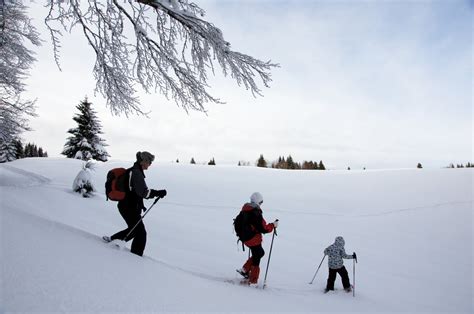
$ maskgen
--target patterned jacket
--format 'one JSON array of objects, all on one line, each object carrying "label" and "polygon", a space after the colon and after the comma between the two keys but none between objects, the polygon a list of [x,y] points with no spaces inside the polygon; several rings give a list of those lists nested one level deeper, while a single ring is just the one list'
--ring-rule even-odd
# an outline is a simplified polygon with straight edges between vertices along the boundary
[{"label": "patterned jacket", "polygon": [[329,256],[328,257],[328,265],[330,269],[338,269],[342,267],[343,267],[343,259],[353,259],[353,256],[351,255],[346,254],[344,247],[345,243],[343,237],[339,236],[335,238],[335,243],[329,246],[324,250],[324,254]]}]

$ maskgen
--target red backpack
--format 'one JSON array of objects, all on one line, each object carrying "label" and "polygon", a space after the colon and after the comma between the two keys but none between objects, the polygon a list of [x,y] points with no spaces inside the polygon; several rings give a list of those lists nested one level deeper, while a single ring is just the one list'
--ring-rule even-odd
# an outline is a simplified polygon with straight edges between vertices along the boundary
[{"label": "red backpack", "polygon": [[107,173],[107,177],[105,185],[106,197],[107,200],[117,201],[124,200],[126,193],[129,189],[128,184],[129,171],[124,168],[114,168]]}]

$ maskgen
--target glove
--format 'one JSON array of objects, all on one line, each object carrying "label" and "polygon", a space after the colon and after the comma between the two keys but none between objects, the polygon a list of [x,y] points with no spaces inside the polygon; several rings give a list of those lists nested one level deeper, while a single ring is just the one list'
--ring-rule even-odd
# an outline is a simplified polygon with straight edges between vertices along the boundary
[{"label": "glove", "polygon": [[352,256],[354,260],[355,259],[357,262],[357,256],[355,252],[354,251]]},{"label": "glove", "polygon": [[276,220],[272,223],[275,229],[276,228],[278,227],[278,220]]},{"label": "glove", "polygon": [[150,193],[150,198],[154,198],[157,197],[162,198],[166,196],[167,195],[167,191],[165,190],[156,190],[152,189]]}]

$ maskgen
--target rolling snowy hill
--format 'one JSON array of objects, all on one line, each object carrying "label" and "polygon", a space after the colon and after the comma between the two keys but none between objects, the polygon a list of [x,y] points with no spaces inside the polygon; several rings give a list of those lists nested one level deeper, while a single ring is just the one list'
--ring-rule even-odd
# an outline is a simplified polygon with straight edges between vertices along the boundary
[{"label": "rolling snowy hill", "polygon": [[[79,160],[47,158],[28,158],[0,165],[1,235],[1,262],[2,266],[0,312],[242,312],[420,312],[473,313],[473,169],[413,169],[366,171],[293,171],[231,166],[210,166],[156,163],[146,172],[148,187],[168,189],[168,196],[158,202],[145,219],[148,237],[144,258],[139,257],[102,242],[100,237],[123,229],[125,225],[116,208],[116,202],[105,201],[103,186],[107,171],[118,166],[129,167],[131,162],[98,163],[92,177],[97,191],[93,198],[83,198],[71,189],[72,182],[83,165]],[[237,245],[231,221],[254,190],[261,192],[265,200],[262,207],[267,221],[280,220],[278,235],[274,240],[266,288],[261,290],[272,234],[264,237],[266,254],[262,260],[259,289],[228,283],[239,278],[234,269],[240,268],[248,255]],[[335,292],[323,294],[327,276],[327,261],[323,264],[312,285],[308,284],[323,256],[323,250],[339,235],[345,236],[347,253],[357,252],[359,260],[355,267],[355,297],[343,291],[338,277]],[[346,259],[345,264],[353,283],[353,261]]]}]

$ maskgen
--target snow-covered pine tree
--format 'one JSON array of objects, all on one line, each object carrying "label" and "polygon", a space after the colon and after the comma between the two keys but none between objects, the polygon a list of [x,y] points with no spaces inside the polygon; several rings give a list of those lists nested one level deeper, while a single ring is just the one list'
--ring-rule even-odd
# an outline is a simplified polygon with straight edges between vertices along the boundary
[{"label": "snow-covered pine tree", "polygon": [[82,169],[77,175],[73,183],[73,191],[79,193],[84,197],[87,198],[93,195],[93,193],[95,190],[91,177],[91,171],[94,170],[94,165],[92,162],[88,161],[88,162],[84,164]]},{"label": "snow-covered pine tree", "polygon": [[4,140],[0,138],[0,163],[3,163],[11,161],[18,159],[17,156],[17,148],[16,139],[6,140]]},{"label": "snow-covered pine tree", "polygon": [[91,106],[93,104],[86,98],[75,107],[79,110],[79,113],[74,116],[73,119],[78,124],[78,128],[72,128],[67,132],[73,135],[68,138],[62,154],[70,158],[85,160],[89,160],[92,159],[106,162],[109,156],[104,146],[107,146],[104,139],[100,138],[98,134],[102,134],[100,122]]},{"label": "snow-covered pine tree", "polygon": [[22,141],[18,139],[17,138],[14,142],[14,144],[16,148],[16,159],[20,159],[25,157]]}]

